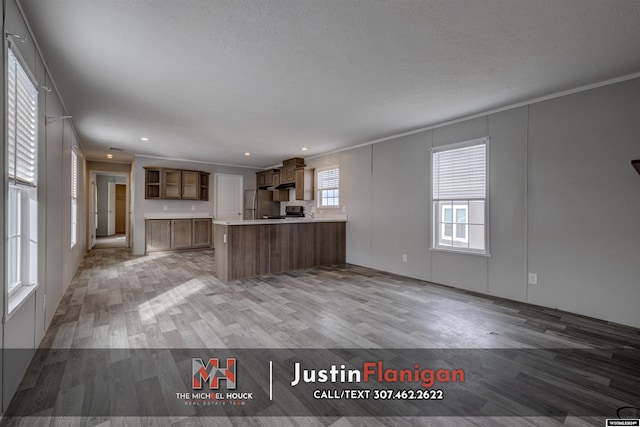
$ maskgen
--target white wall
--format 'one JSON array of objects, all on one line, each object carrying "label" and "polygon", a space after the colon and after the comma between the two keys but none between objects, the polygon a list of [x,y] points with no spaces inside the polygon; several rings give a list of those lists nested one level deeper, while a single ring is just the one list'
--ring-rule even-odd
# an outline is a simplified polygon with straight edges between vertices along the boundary
[{"label": "white wall", "polygon": [[640,79],[534,105],[530,107],[528,156],[530,173],[528,177],[529,197],[529,270],[539,274],[539,286],[529,288],[529,301],[538,304],[557,307],[587,315],[640,327],[640,177],[630,164],[630,160],[640,158]]},{"label": "white wall", "polygon": [[[134,231],[132,252],[136,255],[142,255],[145,251],[145,222],[144,217],[145,213],[197,212],[206,212],[213,216],[215,211],[214,177],[215,173],[243,175],[244,189],[255,189],[257,169],[226,166],[211,164],[157,158],[142,156],[136,156],[132,172],[134,176],[133,183],[133,194],[132,198],[134,215],[133,226]],[[169,167],[179,169],[198,170],[211,173],[209,180],[209,201],[187,200],[149,200],[144,198],[145,166]]]},{"label": "white wall", "polygon": [[[2,346],[2,412],[6,409],[26,369],[35,350],[39,345],[54,315],[61,298],[86,250],[86,245],[82,236],[86,234],[85,217],[85,161],[79,151],[78,243],[72,248],[71,244],[71,148],[79,143],[70,122],[63,120],[45,126],[45,116],[67,115],[54,89],[51,93],[40,89],[38,99],[38,276],[39,286],[36,292],[7,319],[1,328]],[[8,0],[6,14],[3,18],[6,23],[5,31],[20,35],[26,39],[26,43],[17,43],[13,46],[19,50],[29,69],[39,85],[53,87],[17,6],[13,0]],[[3,185],[2,216],[3,221],[6,202],[6,178]],[[5,272],[6,248],[2,245],[0,262]],[[6,145],[3,141],[2,160],[4,165]],[[6,84],[2,83],[0,88],[3,98]],[[2,102],[2,115],[6,116],[5,106]],[[3,226],[1,240],[6,241]],[[6,288],[6,278],[3,274],[3,283]]]},{"label": "white wall", "polygon": [[[640,78],[501,112],[356,149],[307,160],[312,167],[335,164],[341,165],[341,199],[349,216],[347,227],[347,260],[351,263],[514,300],[533,303],[632,326],[640,327],[640,228],[640,177],[630,165],[630,160],[640,158]],[[429,197],[430,175],[429,148],[489,136],[489,221],[490,257],[429,250],[431,235]],[[527,285],[527,272],[538,273],[538,285]],[[408,263],[402,262],[402,254],[407,254]]]},{"label": "white wall", "polygon": [[[306,162],[307,166],[313,168],[322,168],[340,165],[341,186],[340,190],[341,198],[341,207],[348,216],[349,220],[346,229],[346,261],[353,264],[367,266],[372,266],[372,219],[373,215],[372,204],[373,191],[372,168],[372,158],[373,146],[366,146],[322,157],[311,159]],[[324,215],[335,213],[333,209],[317,210],[316,216],[320,217]],[[307,210],[312,207],[314,202],[304,202]]]}]

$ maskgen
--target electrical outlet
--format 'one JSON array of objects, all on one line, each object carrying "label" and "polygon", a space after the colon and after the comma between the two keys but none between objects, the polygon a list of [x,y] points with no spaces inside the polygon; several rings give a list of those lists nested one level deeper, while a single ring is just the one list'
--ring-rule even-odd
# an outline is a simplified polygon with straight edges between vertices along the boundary
[{"label": "electrical outlet", "polygon": [[537,285],[538,283],[538,279],[537,274],[533,273],[528,273],[528,284],[531,285]]},{"label": "electrical outlet", "polygon": [[196,209],[195,205],[192,205],[191,208],[192,211],[195,211]]},{"label": "electrical outlet", "polygon": [[406,262],[404,263],[408,262],[407,254],[402,254],[402,262]]},{"label": "electrical outlet", "polygon": [[167,211],[168,207],[166,204],[164,205],[163,206],[163,211]]}]

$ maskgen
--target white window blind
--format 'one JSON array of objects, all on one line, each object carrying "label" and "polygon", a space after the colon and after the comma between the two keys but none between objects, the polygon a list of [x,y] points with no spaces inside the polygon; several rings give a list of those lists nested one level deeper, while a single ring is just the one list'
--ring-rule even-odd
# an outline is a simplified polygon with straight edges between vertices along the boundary
[{"label": "white window blind", "polygon": [[78,186],[78,157],[75,151],[76,150],[72,150],[71,155],[72,164],[71,177],[71,196],[74,200],[77,198]]},{"label": "white window blind", "polygon": [[8,174],[10,179],[17,183],[36,186],[36,128],[37,106],[37,90],[11,50],[8,50],[8,88],[7,92],[8,106],[7,110],[8,126]]},{"label": "white window blind", "polygon": [[318,172],[318,189],[333,189],[339,187],[339,168],[334,168],[330,169],[322,170]]},{"label": "white window blind", "polygon": [[468,199],[484,199],[486,195],[486,145],[484,143],[476,145],[433,153],[433,200]]},{"label": "white window blind", "polygon": [[71,239],[70,237],[71,247],[73,247],[77,242],[77,232],[78,200],[78,156],[74,148],[71,151]]}]

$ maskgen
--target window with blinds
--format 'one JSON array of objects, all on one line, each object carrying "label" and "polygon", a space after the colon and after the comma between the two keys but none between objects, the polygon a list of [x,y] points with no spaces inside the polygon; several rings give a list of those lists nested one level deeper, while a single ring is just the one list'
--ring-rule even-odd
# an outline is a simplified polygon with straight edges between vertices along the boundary
[{"label": "window with blinds", "polygon": [[38,208],[37,191],[37,110],[38,94],[35,86],[13,51],[9,48],[7,68],[7,165],[8,189],[6,227],[7,231],[7,278],[5,292],[6,311],[10,315],[37,287]]},{"label": "window with blinds", "polygon": [[77,241],[77,237],[78,195],[78,156],[74,148],[71,151],[71,236],[70,241],[71,243],[71,247],[74,247]]},{"label": "window with blinds", "polygon": [[432,149],[432,181],[433,231],[432,248],[487,254],[487,245],[486,215],[487,201],[487,137]]},{"label": "window with blinds", "polygon": [[37,106],[37,90],[11,50],[9,50],[8,59],[7,117],[8,153],[8,176],[16,184],[35,186],[37,177],[36,128]]},{"label": "window with blinds", "polygon": [[337,208],[340,206],[339,199],[340,171],[338,166],[324,169],[318,169],[316,172],[316,186],[318,207],[323,208]]}]

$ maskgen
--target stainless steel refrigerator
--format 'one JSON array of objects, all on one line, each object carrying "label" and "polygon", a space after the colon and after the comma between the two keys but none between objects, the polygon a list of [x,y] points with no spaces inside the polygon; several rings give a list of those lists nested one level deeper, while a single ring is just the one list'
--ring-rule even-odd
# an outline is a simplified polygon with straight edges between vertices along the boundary
[{"label": "stainless steel refrigerator", "polygon": [[243,218],[246,220],[257,219],[261,219],[266,216],[269,217],[275,217],[280,215],[280,202],[273,202],[273,192],[266,190],[245,190],[244,195],[244,213]]}]

